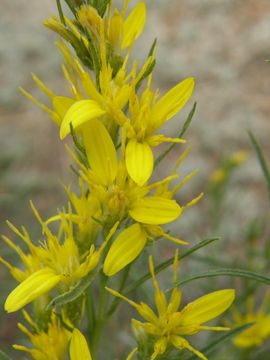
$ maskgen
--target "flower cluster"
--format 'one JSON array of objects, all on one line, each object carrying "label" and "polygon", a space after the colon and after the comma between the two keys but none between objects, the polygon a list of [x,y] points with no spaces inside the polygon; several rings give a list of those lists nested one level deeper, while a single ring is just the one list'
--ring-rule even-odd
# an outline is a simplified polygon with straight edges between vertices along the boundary
[{"label": "flower cluster", "polygon": [[[101,0],[90,4],[67,1],[75,17],[74,21],[63,15],[59,1],[60,19],[55,16],[45,21],[45,26],[59,34],[62,38],[57,45],[64,59],[62,69],[70,92],[69,96],[58,94],[48,88],[35,74],[32,78],[51,101],[51,106],[44,105],[25,90],[20,89],[28,98],[47,112],[58,127],[61,141],[70,134],[74,142],[74,149],[67,148],[77,167],[75,171],[79,186],[79,193],[74,193],[71,186],[64,187],[69,199],[66,206],[44,221],[32,203],[32,209],[41,226],[41,238],[33,241],[24,226],[21,230],[10,223],[7,224],[24,243],[24,250],[8,237],[3,236],[4,241],[19,255],[24,267],[17,267],[1,257],[0,261],[8,268],[18,284],[6,299],[5,308],[7,312],[15,312],[33,302],[33,318],[24,310],[24,317],[31,326],[33,333],[20,323],[19,328],[27,335],[33,347],[14,345],[16,349],[29,353],[36,360],[51,359],[64,360],[69,347],[71,360],[92,359],[84,335],[78,329],[79,323],[85,314],[86,303],[93,300],[87,291],[97,277],[101,284],[98,313],[92,314],[94,319],[90,333],[91,352],[96,356],[96,347],[101,326],[104,322],[103,300],[105,285],[113,276],[130,267],[148,246],[163,237],[179,245],[187,245],[187,242],[169,233],[164,226],[179,219],[185,209],[199,202],[201,194],[184,205],[175,199],[177,191],[196,174],[195,170],[179,181],[178,170],[189,150],[183,150],[170,174],[162,179],[155,180],[153,175],[157,159],[155,148],[164,143],[185,144],[187,140],[177,137],[168,137],[162,131],[162,126],[179,112],[191,97],[194,86],[194,79],[188,76],[163,95],[151,85],[155,63],[155,42],[144,64],[140,68],[136,61],[130,62],[132,48],[144,28],[146,16],[145,2],[140,2],[128,13],[128,1],[124,1],[122,9],[115,8],[112,1]],[[152,256],[149,265],[155,289],[155,299],[158,315],[145,303],[137,304],[114,290],[107,288],[112,294],[129,302],[147,322],[133,321],[134,328],[154,338],[152,360],[163,354],[171,345],[179,350],[188,349],[202,359],[207,359],[201,352],[192,347],[185,337],[203,330],[228,330],[220,327],[209,327],[204,324],[224,312],[231,304],[234,298],[234,290],[220,290],[201,297],[179,310],[183,293],[176,287],[172,292],[171,299],[168,303],[156,280]],[[175,261],[175,283],[178,257],[176,252]],[[140,351],[139,346],[129,357]]]}]

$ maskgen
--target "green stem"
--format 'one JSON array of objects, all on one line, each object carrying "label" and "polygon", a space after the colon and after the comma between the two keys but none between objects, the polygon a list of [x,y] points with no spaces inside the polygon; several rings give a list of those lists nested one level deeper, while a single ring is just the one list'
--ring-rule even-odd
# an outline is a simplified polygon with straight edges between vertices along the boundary
[{"label": "green stem", "polygon": [[105,287],[107,283],[108,277],[106,276],[102,273],[100,273],[100,278],[99,299],[99,304],[98,311],[95,323],[94,331],[92,335],[92,341],[91,350],[93,359],[95,360],[98,348],[99,343],[104,325],[106,319],[105,314],[106,302],[107,292],[105,288]]},{"label": "green stem", "polygon": [[61,0],[56,0],[57,4],[57,6],[59,14],[61,21],[64,25],[66,25],[65,22],[64,13],[63,15],[62,7],[60,1]]},{"label": "green stem", "polygon": [[93,329],[95,328],[96,319],[96,315],[95,306],[93,299],[93,292],[90,286],[87,290],[86,295],[86,308],[87,318],[88,328],[89,338],[91,339],[93,333]]},{"label": "green stem", "polygon": [[[120,285],[118,291],[119,292],[121,293],[125,286],[128,279],[129,272],[131,267],[131,264],[130,264],[124,269],[123,274]],[[121,301],[121,299],[117,297],[115,297],[106,315],[107,318],[113,315],[113,314],[116,310],[118,306]]]}]

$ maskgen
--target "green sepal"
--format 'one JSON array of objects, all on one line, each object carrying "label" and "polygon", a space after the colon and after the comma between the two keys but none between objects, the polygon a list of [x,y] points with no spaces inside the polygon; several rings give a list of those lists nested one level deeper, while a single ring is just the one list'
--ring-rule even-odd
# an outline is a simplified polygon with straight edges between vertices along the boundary
[{"label": "green sepal", "polygon": [[95,278],[97,271],[94,271],[89,274],[84,278],[76,285],[72,288],[66,292],[57,296],[51,300],[49,304],[47,305],[47,309],[51,309],[53,307],[62,306],[70,302],[72,302],[79,298],[91,284]]}]

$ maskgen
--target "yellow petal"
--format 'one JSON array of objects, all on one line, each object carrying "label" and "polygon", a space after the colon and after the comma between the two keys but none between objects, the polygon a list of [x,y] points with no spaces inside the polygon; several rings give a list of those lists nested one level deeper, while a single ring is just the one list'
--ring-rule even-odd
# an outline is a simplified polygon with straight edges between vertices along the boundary
[{"label": "yellow petal", "polygon": [[115,9],[109,25],[109,31],[108,35],[109,41],[112,46],[112,47],[117,49],[121,44],[122,33],[123,29],[123,19],[118,10],[116,9]]},{"label": "yellow petal", "polygon": [[180,336],[172,335],[170,339],[172,344],[177,348],[181,350],[186,349],[190,351],[196,355],[198,357],[203,360],[208,360],[206,356],[196,349],[190,345],[188,341]]},{"label": "yellow petal", "polygon": [[151,357],[151,360],[157,359],[156,358],[156,357],[165,352],[167,348],[168,343],[168,339],[165,335],[164,337],[160,337],[154,344],[154,352]]},{"label": "yellow petal", "polygon": [[60,129],[60,138],[63,139],[69,134],[70,130],[70,124],[72,123],[74,129],[86,122],[92,119],[100,116],[104,114],[105,112],[95,101],[91,100],[81,100],[75,102],[69,109],[66,114],[62,122]]},{"label": "yellow petal", "polygon": [[154,147],[155,146],[157,146],[164,142],[181,143],[186,143],[186,140],[179,138],[175,138],[167,137],[161,134],[156,134],[158,135],[149,136],[147,140],[150,145]]},{"label": "yellow petal", "polygon": [[230,307],[235,297],[235,289],[226,289],[224,290],[216,291],[203,296],[188,304],[182,311],[181,322],[181,326],[188,326],[193,324],[197,324],[199,325],[209,321],[209,320],[213,319],[221,314]]},{"label": "yellow petal", "polygon": [[75,100],[71,98],[62,96],[55,96],[52,98],[52,102],[54,110],[57,113],[61,119],[62,120],[71,106],[74,104]]},{"label": "yellow petal", "polygon": [[130,47],[140,35],[143,30],[145,24],[146,18],[146,8],[144,3],[140,1],[132,11],[127,18],[124,23],[123,31],[122,48],[123,49]]},{"label": "yellow petal", "polygon": [[131,210],[130,208],[129,214],[133,219],[139,222],[152,225],[165,224],[171,222],[175,220],[180,216],[182,212],[182,208],[179,206],[175,200],[167,199],[162,197],[154,196],[151,196],[136,200],[132,205]]},{"label": "yellow petal", "polygon": [[121,270],[135,259],[141,253],[145,246],[147,240],[145,235],[140,225],[138,224],[134,224],[129,227],[122,232],[115,240],[112,245],[105,259],[103,271],[108,276],[112,276]]},{"label": "yellow petal", "polygon": [[89,123],[84,126],[83,133],[84,143],[86,151],[89,164],[101,184],[107,186],[111,184],[114,180],[116,176],[118,163],[117,160],[117,154],[112,140],[108,132],[105,127],[100,121],[96,119],[92,119]]},{"label": "yellow petal", "polygon": [[81,360],[79,359],[88,360],[92,360],[92,359],[86,340],[84,336],[78,329],[74,329],[71,337],[70,348],[70,360]]},{"label": "yellow petal", "polygon": [[126,165],[128,173],[132,180],[141,186],[146,183],[152,174],[153,169],[154,161],[153,153],[151,147],[145,142],[140,143],[135,139],[131,139],[128,143],[126,149]]},{"label": "yellow petal", "polygon": [[174,87],[169,91],[153,106],[152,113],[155,128],[157,129],[165,122],[174,116],[184,106],[191,96],[193,91],[195,82],[193,78],[187,78]]},{"label": "yellow petal", "polygon": [[16,311],[20,309],[40,296],[46,293],[53,288],[59,283],[60,279],[60,275],[56,275],[54,271],[48,268],[44,268],[34,273],[25,280],[19,285],[11,292],[6,300],[4,308],[8,312],[12,312]]}]

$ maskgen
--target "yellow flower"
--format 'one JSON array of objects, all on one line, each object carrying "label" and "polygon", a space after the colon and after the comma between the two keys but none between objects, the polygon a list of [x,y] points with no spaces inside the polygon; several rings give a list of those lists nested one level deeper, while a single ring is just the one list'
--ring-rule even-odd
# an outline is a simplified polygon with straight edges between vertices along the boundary
[{"label": "yellow flower", "polygon": [[25,352],[31,355],[34,360],[65,360],[69,342],[71,337],[71,333],[61,325],[54,313],[52,313],[51,317],[46,330],[40,328],[33,320],[27,312],[23,311],[23,315],[26,320],[30,325],[32,329],[32,332],[21,323],[18,324],[19,329],[28,337],[33,347],[31,348],[21,345],[12,345],[17,350]]},{"label": "yellow flower", "polygon": [[[139,186],[128,176],[123,159],[118,161],[117,153],[111,138],[104,125],[98,119],[93,119],[84,126],[83,133],[84,144],[90,169],[80,163],[76,157],[74,157],[82,170],[80,174],[81,178],[86,182],[89,188],[89,192],[92,196],[97,197],[102,209],[102,215],[98,220],[106,226],[129,217],[136,222],[124,230],[114,241],[106,257],[104,265],[104,271],[106,275],[111,276],[113,275],[135,259],[144,249],[147,239],[162,236],[180,244],[188,244],[165,233],[161,225],[169,223],[177,219],[182,214],[183,208],[173,199],[167,196],[157,195],[149,195],[149,192],[176,177],[175,174],[157,183],[150,185]],[[125,153],[124,144],[121,152],[123,157]]]},{"label": "yellow flower", "polygon": [[233,165],[238,166],[240,165],[247,160],[248,155],[247,151],[243,150],[242,150],[234,152],[231,156],[231,159],[230,159]]},{"label": "yellow flower", "polygon": [[244,314],[239,313],[235,308],[233,311],[233,318],[235,326],[239,326],[250,323],[255,322],[250,327],[244,330],[238,335],[233,339],[234,344],[238,347],[242,348],[257,347],[262,345],[270,336],[270,314],[265,314],[265,308],[266,304],[269,299],[269,295],[266,295],[263,303],[257,312],[254,311],[254,298],[249,298],[247,304],[247,312]]},{"label": "yellow flower", "polygon": [[74,329],[72,333],[70,344],[70,360],[92,360],[92,358],[86,340],[84,336],[78,329]]},{"label": "yellow flower", "polygon": [[210,178],[210,182],[216,185],[218,184],[222,184],[226,178],[227,176],[227,175],[226,171],[222,168],[218,169],[217,169],[211,174]]},{"label": "yellow flower", "polygon": [[4,264],[9,270],[11,274],[15,279],[16,281],[21,282],[28,278],[32,274],[42,268],[42,265],[38,256],[38,247],[32,243],[32,241],[27,231],[23,226],[21,232],[11,223],[8,220],[7,223],[10,228],[18,237],[22,239],[27,246],[29,250],[29,254],[25,254],[20,247],[16,245],[13,241],[6,236],[2,236],[3,239],[9,246],[14,252],[18,254],[24,266],[24,270],[18,268],[12,265],[7,261],[0,256],[0,262]]},{"label": "yellow flower", "polygon": [[[136,63],[134,63],[131,73],[127,74],[126,67],[128,59],[128,54],[116,75],[113,73],[113,69],[107,61],[105,45],[101,42],[100,52],[101,60],[101,68],[99,74],[99,90],[92,79],[89,73],[85,71],[77,58],[75,62],[70,60],[74,55],[66,50],[62,43],[60,49],[64,54],[66,62],[71,64],[70,68],[73,68],[79,79],[84,91],[83,96],[80,92],[81,97],[77,96],[76,100],[63,115],[60,130],[60,138],[63,139],[70,133],[70,123],[77,132],[81,125],[90,121],[94,118],[100,118],[104,123],[111,134],[115,137],[115,130],[118,125],[122,125],[125,120],[124,114],[122,110],[128,102],[129,98],[131,85],[136,86],[142,77],[150,63],[153,61],[153,56],[149,57],[138,74],[136,74]],[[75,89],[77,86],[72,79],[71,83]],[[80,91],[77,88],[77,93]]]},{"label": "yellow flower", "polygon": [[128,3],[126,0],[121,13],[116,7],[113,11],[113,15],[110,16],[112,1],[108,9],[107,15],[104,20],[100,17],[95,8],[89,5],[82,5],[77,12],[78,22],[90,32],[94,34],[99,42],[103,31],[105,32],[106,40],[115,52],[120,52],[125,49],[131,47],[142,32],[146,21],[146,10],[144,2],[139,2],[132,10],[125,20],[124,17]]},{"label": "yellow flower", "polygon": [[99,87],[95,82],[89,72],[85,70],[77,56],[73,54],[64,42],[60,41],[57,45],[65,60],[65,64],[62,67],[64,75],[71,92],[71,97],[57,95],[42,82],[36,75],[32,74],[33,79],[40,88],[51,99],[52,109],[40,102],[24,89],[19,88],[25,96],[49,114],[54,122],[60,127],[60,138],[63,139],[70,133],[70,125],[78,132],[82,124],[89,121],[93,118],[101,118],[104,123],[112,135],[115,135],[119,120],[116,122],[113,115],[117,113],[120,118],[124,116],[121,110],[128,103],[130,87],[129,80],[134,75],[133,83],[137,84],[152,60],[150,56],[136,77],[134,74],[136,67],[135,63],[130,74],[126,73],[127,56],[123,64],[118,71],[117,74],[113,74],[113,68],[107,63],[106,56],[106,50],[104,46],[101,46],[101,67],[99,75]]},{"label": "yellow flower", "polygon": [[[150,191],[162,183],[170,180],[170,177],[152,185],[138,186],[129,178],[123,160],[118,161],[116,149],[108,132],[105,127],[100,121],[94,119],[85,126],[83,131],[84,137],[84,144],[90,169],[87,168],[76,160],[82,169],[81,176],[87,183],[90,191],[94,189],[96,196],[100,196],[100,200],[104,202],[103,206],[108,208],[108,212],[109,216],[115,215],[113,222],[117,220],[121,220],[128,215],[134,220],[138,222],[152,225],[165,224],[175,220],[181,215],[182,209],[174,200],[165,198],[161,196],[146,196]],[[125,151],[123,145],[122,154],[123,158]]]},{"label": "yellow flower", "polygon": [[[106,288],[112,294],[126,301],[133,306],[145,321],[143,322],[133,319],[133,327],[140,329],[154,338],[155,342],[151,360],[153,360],[165,352],[168,346],[171,345],[180,350],[186,349],[192,352],[204,360],[208,359],[202,353],[193,347],[184,337],[192,335],[204,330],[210,330],[219,331],[228,330],[228,328],[207,326],[204,324],[220,315],[230,307],[235,297],[235,290],[231,289],[227,289],[213,292],[203,296],[188,304],[182,310],[178,310],[181,304],[182,293],[178,288],[174,288],[169,302],[167,302],[165,293],[161,291],[155,276],[152,257],[150,255],[149,260],[149,266],[152,277],[155,290],[155,302],[157,310],[157,314],[145,303],[141,302],[140,304],[136,303],[114,290]],[[176,252],[174,264],[174,281],[176,284],[177,276],[176,274],[178,265],[178,252]],[[135,351],[131,354],[134,355]]]},{"label": "yellow flower", "polygon": [[176,138],[169,138],[161,134],[154,134],[160,127],[178,113],[189,99],[192,94],[194,86],[194,78],[188,78],[178,84],[160,98],[158,98],[158,93],[153,93],[150,88],[151,84],[151,77],[150,75],[147,87],[139,99],[135,91],[135,86],[130,92],[129,111],[130,117],[126,119],[127,133],[128,141],[126,149],[126,164],[128,173],[133,180],[140,185],[145,184],[152,174],[154,162],[154,157],[152,147],[157,146],[164,142],[172,142],[181,143],[186,142],[182,139]]},{"label": "yellow flower", "polygon": [[[71,203],[76,213],[71,213],[67,212],[66,217],[70,219],[72,222],[78,226],[78,232],[75,237],[83,248],[88,247],[96,241],[97,233],[100,227],[100,223],[95,219],[99,219],[101,216],[101,205],[99,200],[91,193],[87,193],[84,185],[82,179],[79,179],[79,184],[81,195],[77,196],[74,192],[71,191],[70,187],[64,187],[67,193]],[[61,220],[63,214],[59,214],[49,218],[46,223],[47,224],[57,221]],[[87,242],[85,241],[87,238]]]},{"label": "yellow flower", "polygon": [[116,230],[118,224],[115,224],[98,250],[92,245],[85,253],[81,255],[77,244],[73,235],[72,223],[70,218],[70,214],[62,214],[59,229],[59,234],[62,234],[63,242],[61,242],[60,238],[51,232],[46,222],[43,222],[33,205],[32,208],[41,224],[46,237],[46,241],[40,247],[36,247],[36,255],[40,264],[40,269],[34,272],[19,284],[8,296],[5,303],[5,310],[8,312],[13,312],[18,310],[34,300],[47,293],[52,289],[56,287],[61,292],[66,291],[77,283],[82,278],[95,269],[99,262],[102,252],[110,239]]}]

